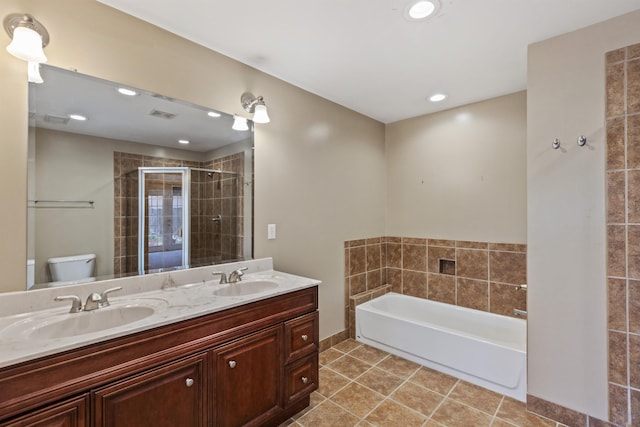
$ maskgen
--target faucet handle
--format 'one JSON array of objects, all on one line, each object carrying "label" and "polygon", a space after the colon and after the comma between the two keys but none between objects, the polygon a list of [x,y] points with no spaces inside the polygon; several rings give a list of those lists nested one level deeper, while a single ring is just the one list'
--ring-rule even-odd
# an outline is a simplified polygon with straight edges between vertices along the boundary
[{"label": "faucet handle", "polygon": [[231,284],[242,280],[242,276],[244,275],[244,271],[248,270],[248,267],[241,267],[241,268],[234,270],[229,276]]},{"label": "faucet handle", "polygon": [[100,295],[101,299],[99,303],[100,307],[107,307],[111,304],[110,303],[108,299],[108,295],[109,293],[117,291],[122,290],[122,286],[117,286],[119,287],[110,288],[103,291]]},{"label": "faucet handle", "polygon": [[226,273],[222,271],[215,271],[210,274],[215,275],[220,275],[220,284],[226,284],[228,283]]},{"label": "faucet handle", "polygon": [[72,313],[76,313],[82,311],[82,304],[81,300],[78,296],[74,295],[67,295],[63,296],[58,296],[54,298],[54,301],[60,301],[71,300],[72,304],[71,308],[69,312]]}]

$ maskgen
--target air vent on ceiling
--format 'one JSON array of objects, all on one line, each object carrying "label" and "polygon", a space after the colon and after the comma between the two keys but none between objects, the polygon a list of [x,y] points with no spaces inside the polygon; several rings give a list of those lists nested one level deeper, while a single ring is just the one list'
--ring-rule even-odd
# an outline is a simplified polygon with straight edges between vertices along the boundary
[{"label": "air vent on ceiling", "polygon": [[164,100],[169,101],[175,101],[175,99],[173,98],[162,95],[156,94],[155,94],[150,95],[155,98]]},{"label": "air vent on ceiling", "polygon": [[149,114],[152,116],[167,119],[172,119],[177,115],[175,114],[159,110],[153,109]]},{"label": "air vent on ceiling", "polygon": [[57,124],[67,124],[69,120],[69,117],[65,116],[57,116],[49,114],[44,115],[44,121],[48,123]]}]

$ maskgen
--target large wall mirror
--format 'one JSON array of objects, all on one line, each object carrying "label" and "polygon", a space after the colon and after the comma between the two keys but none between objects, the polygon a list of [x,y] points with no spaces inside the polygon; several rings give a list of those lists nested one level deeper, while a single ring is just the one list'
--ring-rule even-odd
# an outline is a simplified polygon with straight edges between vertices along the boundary
[{"label": "large wall mirror", "polygon": [[252,257],[253,191],[253,138],[252,123],[245,132],[232,129],[233,119],[231,115],[67,70],[43,65],[40,72],[45,83],[29,85],[29,110],[30,120],[28,170],[28,243],[27,290],[235,261]]}]

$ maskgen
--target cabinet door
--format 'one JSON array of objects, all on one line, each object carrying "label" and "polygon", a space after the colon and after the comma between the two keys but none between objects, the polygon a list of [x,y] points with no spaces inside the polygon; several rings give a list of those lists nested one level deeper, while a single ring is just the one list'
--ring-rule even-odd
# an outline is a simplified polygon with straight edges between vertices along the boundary
[{"label": "cabinet door", "polygon": [[270,328],[215,349],[214,354],[216,367],[215,376],[215,425],[223,427],[252,426],[259,426],[282,410],[282,350],[282,326]]},{"label": "cabinet door", "polygon": [[81,397],[57,404],[15,419],[5,423],[0,423],[1,427],[84,427],[89,425],[88,418],[88,396]]},{"label": "cabinet door", "polygon": [[207,412],[205,405],[207,385],[206,380],[206,354],[201,354],[196,356],[181,360],[152,370],[124,381],[103,388],[94,392],[94,416],[96,427],[145,427],[206,426]]}]

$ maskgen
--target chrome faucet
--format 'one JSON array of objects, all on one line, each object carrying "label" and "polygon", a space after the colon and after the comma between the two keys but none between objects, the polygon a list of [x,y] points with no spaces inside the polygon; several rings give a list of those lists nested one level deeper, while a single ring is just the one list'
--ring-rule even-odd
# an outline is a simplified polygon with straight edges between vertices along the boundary
[{"label": "chrome faucet", "polygon": [[76,313],[82,311],[82,305],[81,301],[79,297],[74,295],[68,295],[64,296],[58,296],[54,298],[54,301],[60,301],[71,300],[72,304],[71,308],[69,312],[72,313]]},{"label": "chrome faucet", "polygon": [[247,270],[249,268],[247,267],[243,267],[236,270],[232,271],[229,275],[228,283],[235,283],[241,281],[244,274],[243,272]]},{"label": "chrome faucet", "polygon": [[117,291],[122,290],[122,287],[118,287],[110,288],[105,290],[101,293],[100,298],[99,307],[101,308],[110,306],[110,303],[108,299],[108,294]]},{"label": "chrome faucet", "polygon": [[226,273],[222,271],[216,271],[211,273],[213,275],[220,275],[220,279],[219,284],[226,284],[228,283]]},{"label": "chrome faucet", "polygon": [[102,302],[102,298],[100,294],[96,293],[91,293],[87,298],[84,308],[84,311],[91,311],[100,308],[100,303]]},{"label": "chrome faucet", "polygon": [[108,298],[108,294],[112,292],[118,291],[122,289],[122,287],[114,287],[104,291],[100,294],[96,293],[91,293],[88,297],[84,307],[84,311],[90,311],[106,307],[110,305]]},{"label": "chrome faucet", "polygon": [[109,306],[108,294],[122,289],[122,287],[114,287],[104,291],[100,294],[96,293],[92,293],[89,295],[83,308],[80,297],[73,295],[55,297],[54,300],[57,301],[71,300],[73,302],[69,313],[77,313],[81,311],[90,311]]}]

